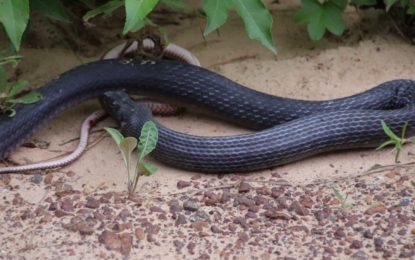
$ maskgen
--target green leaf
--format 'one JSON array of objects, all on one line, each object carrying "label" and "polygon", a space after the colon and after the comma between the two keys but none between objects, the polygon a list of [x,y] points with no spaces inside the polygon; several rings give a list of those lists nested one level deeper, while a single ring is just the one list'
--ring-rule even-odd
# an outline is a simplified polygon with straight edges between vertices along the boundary
[{"label": "green leaf", "polygon": [[112,0],[94,9],[87,12],[83,17],[83,19],[85,22],[94,17],[103,14],[109,16],[117,9],[124,5],[124,1],[122,0]]},{"label": "green leaf", "polygon": [[410,2],[408,2],[412,0],[399,0],[401,1],[398,0],[401,6],[403,7],[407,6]]},{"label": "green leaf", "polygon": [[401,140],[389,127],[385,122],[386,121],[381,120],[381,124],[383,129],[387,136],[391,138],[393,140],[400,142]]},{"label": "green leaf", "polygon": [[68,23],[70,22],[69,16],[67,14],[60,1],[56,0],[30,0],[30,6],[31,10],[37,11],[43,15],[49,18],[55,19]]},{"label": "green leaf", "polygon": [[[127,137],[123,139],[122,139],[120,143],[119,144],[119,148],[122,154],[128,173],[130,170],[131,154],[136,147],[137,145],[137,139],[133,137]],[[131,178],[129,175],[129,180],[131,180]]]},{"label": "green leaf", "polygon": [[271,30],[273,21],[272,16],[268,10],[260,0],[230,0],[237,12],[242,18],[244,22],[249,38],[259,40],[263,45],[269,49],[274,53],[276,53],[276,50]]},{"label": "green leaf", "polygon": [[124,136],[116,129],[107,127],[105,128],[104,128],[111,136],[118,146],[119,146],[119,145],[124,138]]},{"label": "green leaf", "polygon": [[402,149],[402,145],[400,145],[396,147],[397,152],[396,150],[395,161],[396,164],[397,162],[398,164],[399,160],[400,153]]},{"label": "green leaf", "polygon": [[16,114],[16,110],[12,108],[8,109],[10,110],[10,113],[7,115],[10,117],[14,117]]},{"label": "green leaf", "polygon": [[386,6],[386,11],[389,11],[392,6],[399,1],[397,0],[384,0],[384,2]]},{"label": "green leaf", "polygon": [[123,31],[123,35],[131,31],[134,32],[141,28],[144,24],[146,16],[154,9],[158,2],[158,0],[125,0],[126,20]]},{"label": "green leaf", "polygon": [[406,137],[407,127],[408,127],[408,123],[407,120],[404,124],[401,134],[401,141],[404,141]]},{"label": "green leaf", "polygon": [[330,0],[327,2],[331,3],[335,5],[342,10],[343,10],[347,7],[348,1],[349,0]]},{"label": "green leaf", "polygon": [[315,16],[320,16],[321,14],[321,5],[318,1],[312,0],[302,0],[302,8],[298,11],[295,13],[294,17],[296,21],[301,22],[308,22]]},{"label": "green leaf", "polygon": [[352,0],[351,3],[359,6],[369,6],[374,5],[378,2],[375,0]]},{"label": "green leaf", "polygon": [[18,55],[13,55],[9,56],[0,58],[0,66],[7,65],[5,64],[10,64],[14,67],[16,67],[22,58],[22,56]]},{"label": "green leaf", "polygon": [[148,163],[144,162],[143,162],[142,166],[146,176],[148,176],[153,174],[157,171],[157,167],[154,166]]},{"label": "green leaf", "polygon": [[333,186],[332,185],[332,189],[334,193],[336,198],[340,201],[343,202],[345,199],[343,195]]},{"label": "green leaf", "polygon": [[7,76],[5,71],[3,67],[1,65],[0,67],[0,96],[6,91],[7,87]]},{"label": "green leaf", "polygon": [[204,35],[206,35],[217,29],[225,23],[228,17],[228,7],[229,5],[227,0],[204,0],[203,3],[203,10],[206,14],[207,23],[204,31]]},{"label": "green leaf", "polygon": [[181,0],[160,0],[160,3],[164,5],[173,10],[181,10],[187,12],[191,12],[192,10],[188,5]]},{"label": "green leaf", "polygon": [[35,103],[41,100],[42,99],[42,95],[40,93],[36,92],[31,92],[19,98],[13,99],[7,99],[7,102],[14,104],[30,104]]},{"label": "green leaf", "polygon": [[82,2],[86,7],[90,9],[94,9],[96,7],[95,0],[80,0],[80,2]]},{"label": "green leaf", "polygon": [[40,93],[36,92],[31,92],[19,98],[11,98],[6,100],[7,103],[14,104],[30,104],[35,103],[41,100],[42,99],[42,95]]},{"label": "green leaf", "polygon": [[[309,23],[307,27],[310,39],[311,39],[315,41],[321,40],[324,35],[325,31],[325,26],[322,20],[324,19],[312,19]],[[317,18],[321,18],[322,15],[321,15]]]},{"label": "green leaf", "polygon": [[376,150],[380,150],[386,147],[387,146],[391,145],[395,145],[396,143],[397,142],[393,140],[389,140],[385,142],[378,147],[377,146]]},{"label": "green leaf", "polygon": [[345,28],[345,24],[342,15],[342,9],[341,7],[342,3],[330,1],[326,2],[322,4],[316,0],[302,0],[303,8],[296,13],[295,18],[297,21],[304,22],[308,23],[308,32],[311,39],[316,41],[321,39],[324,34],[326,29],[335,35],[339,36],[343,33]]},{"label": "green leaf", "polygon": [[415,15],[415,4],[412,4],[408,7],[407,14],[411,15]]},{"label": "green leaf", "polygon": [[140,137],[140,141],[138,145],[138,151],[140,155],[139,158],[138,163],[140,163],[144,157],[153,151],[156,147],[156,146],[158,139],[158,131],[156,126],[153,121],[149,121],[144,124],[144,125],[141,131]]},{"label": "green leaf", "polygon": [[336,6],[328,2],[324,4],[323,20],[325,25],[328,30],[329,31],[335,35],[340,36],[342,35],[345,29],[345,24],[342,15],[342,10],[340,9]]},{"label": "green leaf", "polygon": [[16,50],[19,51],[21,43],[22,36],[27,26],[28,21],[29,17],[29,0],[0,0],[0,21],[3,25],[9,38],[13,45]]},{"label": "green leaf", "polygon": [[11,98],[12,98],[18,94],[25,88],[27,87],[28,83],[27,81],[23,80],[19,80],[15,82],[11,85],[11,86],[8,92],[8,97]]}]

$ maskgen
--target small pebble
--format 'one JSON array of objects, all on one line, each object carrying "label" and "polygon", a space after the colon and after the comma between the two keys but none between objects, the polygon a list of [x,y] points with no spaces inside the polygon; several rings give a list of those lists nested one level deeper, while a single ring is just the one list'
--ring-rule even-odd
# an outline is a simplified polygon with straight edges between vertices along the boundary
[{"label": "small pebble", "polygon": [[176,226],[183,225],[187,223],[187,221],[184,215],[180,214],[175,222],[175,224]]},{"label": "small pebble", "polygon": [[344,238],[346,235],[343,228],[339,228],[334,232],[334,236],[339,239],[342,238]]},{"label": "small pebble", "polygon": [[363,260],[368,259],[368,258],[367,254],[363,251],[360,250],[358,251],[351,256],[354,259],[359,259]]},{"label": "small pebble", "polygon": [[251,186],[249,183],[242,181],[239,186],[238,192],[241,193],[245,193],[249,192],[252,187]]},{"label": "small pebble", "polygon": [[370,232],[370,230],[366,230],[363,234],[363,237],[370,239],[374,238],[373,237],[373,233]]},{"label": "small pebble", "polygon": [[179,251],[183,248],[184,244],[182,241],[178,240],[174,240],[173,243],[176,248],[177,251]]},{"label": "small pebble", "polygon": [[94,209],[98,208],[100,204],[99,200],[98,200],[93,197],[87,197],[86,200],[85,207]]},{"label": "small pebble", "polygon": [[383,239],[381,238],[376,238],[375,237],[374,242],[375,247],[382,247],[384,243]]},{"label": "small pebble", "polygon": [[185,181],[184,181],[181,180],[177,182],[177,188],[180,189],[181,189],[191,186],[191,182]]},{"label": "small pebble", "polygon": [[351,249],[359,249],[363,247],[363,243],[361,241],[357,240],[353,240],[350,246]]},{"label": "small pebble", "polygon": [[370,215],[376,214],[377,213],[384,214],[386,211],[386,207],[384,205],[380,204],[381,205],[377,205],[369,208],[365,211],[365,214]]},{"label": "small pebble", "polygon": [[61,205],[61,209],[67,212],[73,212],[74,210],[74,208],[73,201],[69,199],[66,199],[62,201],[60,207]]},{"label": "small pebble", "polygon": [[143,229],[141,228],[136,228],[134,232],[135,233],[135,237],[140,241],[145,239],[145,234]]},{"label": "small pebble", "polygon": [[40,174],[36,174],[34,175],[30,178],[30,179],[32,183],[39,184],[42,182],[43,178],[44,177]]},{"label": "small pebble", "polygon": [[192,200],[188,200],[183,203],[183,208],[186,210],[193,211],[197,211],[199,208],[198,204],[194,201]]},{"label": "small pebble", "polygon": [[292,219],[291,218],[291,216],[287,214],[277,210],[278,209],[270,209],[265,212],[265,216],[271,219],[288,220]]},{"label": "small pebble", "polygon": [[408,206],[410,204],[411,200],[409,197],[404,197],[401,199],[400,206]]}]

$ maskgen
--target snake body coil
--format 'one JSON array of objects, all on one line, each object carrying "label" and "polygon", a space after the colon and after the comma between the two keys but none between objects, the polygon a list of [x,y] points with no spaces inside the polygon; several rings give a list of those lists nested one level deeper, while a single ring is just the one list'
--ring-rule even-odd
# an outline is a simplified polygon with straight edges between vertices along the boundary
[{"label": "snake body coil", "polygon": [[[339,149],[375,146],[386,139],[380,123],[382,119],[396,132],[401,131],[404,123],[408,122],[408,134],[415,134],[415,82],[408,80],[398,80],[387,82],[366,92],[345,98],[326,101],[309,101],[288,99],[265,94],[242,86],[226,78],[205,69],[173,61],[102,60],[77,67],[63,74],[39,90],[43,96],[43,101],[29,105],[16,106],[16,116],[12,118],[5,116],[0,117],[0,158],[6,157],[9,152],[18,145],[43,123],[66,109],[87,99],[97,97],[108,91],[115,90],[122,90],[181,105],[196,107],[218,116],[253,129],[267,129],[253,134],[225,137],[201,137],[186,135],[164,128],[160,125],[160,139],[153,155],[167,163],[181,168],[206,172],[226,172],[255,170],[282,164],[321,152]],[[137,108],[128,102],[118,107],[116,100],[126,99],[120,94],[106,94],[103,99],[109,113],[120,120],[129,129],[135,131],[144,121],[150,118],[145,108]],[[127,115],[128,111],[142,115],[142,119]]]}]

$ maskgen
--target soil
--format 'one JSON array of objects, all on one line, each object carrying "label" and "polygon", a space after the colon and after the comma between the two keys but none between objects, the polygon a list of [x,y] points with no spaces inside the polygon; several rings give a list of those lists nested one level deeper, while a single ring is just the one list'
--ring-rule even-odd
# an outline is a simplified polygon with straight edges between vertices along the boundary
[{"label": "soil", "polygon": [[[183,171],[149,159],[159,169],[155,175],[141,178],[135,196],[128,196],[126,192],[126,174],[121,157],[113,141],[101,131],[95,131],[89,149],[79,160],[64,168],[27,174],[0,175],[0,259],[90,259],[94,258],[169,259],[336,259],[415,258],[415,160],[413,143],[404,147],[399,164],[394,164],[394,150],[356,150],[324,154],[272,169],[245,174],[211,175]],[[415,50],[395,29],[380,11],[347,9],[345,16],[348,28],[343,37],[326,36],[321,42],[312,42],[307,37],[306,26],[292,21],[297,5],[291,1],[270,4],[275,21],[274,34],[279,53],[275,56],[256,42],[248,39],[242,22],[234,13],[220,32],[204,38],[201,33],[203,20],[186,14],[164,13],[155,14],[160,21],[171,21],[163,27],[170,41],[189,49],[199,58],[203,66],[251,88],[279,96],[312,100],[332,99],[358,93],[391,79],[414,77]],[[14,77],[28,80],[35,89],[68,69],[99,58],[103,52],[121,42],[122,15],[116,15],[110,18],[71,28],[38,17],[34,17],[21,54],[25,57]],[[50,159],[73,149],[78,132],[77,128],[87,115],[99,107],[95,100],[69,110],[40,129],[20,148],[7,160],[18,164]],[[188,111],[179,116],[158,118],[165,125],[182,132],[203,135],[232,135],[249,131],[222,121]],[[98,125],[96,129],[117,124],[109,119]]]}]

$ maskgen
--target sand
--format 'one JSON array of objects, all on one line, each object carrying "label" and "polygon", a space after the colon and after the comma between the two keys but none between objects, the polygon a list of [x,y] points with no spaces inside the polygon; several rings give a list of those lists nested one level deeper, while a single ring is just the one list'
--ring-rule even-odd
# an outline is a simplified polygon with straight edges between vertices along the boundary
[{"label": "sand", "polygon": [[[291,3],[272,4],[275,23],[273,31],[278,51],[276,57],[258,43],[247,38],[241,20],[234,14],[220,31],[220,35],[213,33],[204,40],[200,31],[203,21],[196,17],[180,20],[180,25],[169,25],[164,27],[170,41],[189,49],[200,59],[202,65],[239,83],[257,90],[284,97],[312,100],[320,100],[342,97],[361,92],[385,81],[400,78],[414,78],[415,49],[399,36],[379,12],[358,13],[350,8],[345,15],[348,30],[342,38],[329,36],[319,42],[312,42],[307,38],[306,27],[293,21],[294,10]],[[9,183],[0,185],[2,196],[0,200],[0,257],[15,259],[19,257],[31,258],[120,258],[129,256],[133,259],[142,258],[196,258],[207,254],[213,259],[237,256],[238,259],[283,257],[290,256],[302,258],[307,255],[306,247],[291,245],[275,254],[265,246],[234,247],[227,255],[223,253],[227,247],[220,236],[208,234],[200,240],[193,239],[197,245],[193,251],[187,246],[179,251],[173,237],[180,237],[184,242],[193,235],[187,232],[190,227],[171,227],[168,233],[160,231],[156,240],[146,239],[140,241],[136,231],[131,252],[108,251],[98,238],[102,231],[82,235],[62,227],[73,215],[58,217],[54,216],[44,223],[37,219],[32,223],[27,220],[19,220],[23,227],[11,225],[17,219],[6,216],[16,217],[28,208],[33,211],[40,206],[49,207],[49,203],[57,198],[55,192],[62,187],[46,184],[44,179],[39,185],[30,180],[33,175],[21,175],[13,174]],[[249,180],[271,180],[277,176],[293,187],[305,187],[309,184],[331,182],[339,178],[345,178],[350,187],[343,188],[353,194],[354,177],[365,173],[375,165],[387,165],[395,163],[392,149],[377,151],[371,149],[338,152],[319,155],[280,167],[246,174],[235,173],[224,183],[238,182],[229,191],[238,190],[241,178]],[[107,136],[93,146],[78,160],[69,166],[46,172],[80,192],[68,196],[75,202],[83,200],[87,197],[112,192],[125,195],[126,185],[126,174],[121,157],[113,141]],[[122,41],[104,37],[102,45],[95,48],[93,44],[82,42],[83,49],[91,50],[94,55],[87,57],[59,41],[48,48],[25,46],[20,53],[25,57],[19,68],[21,74],[19,78],[26,79],[34,86],[40,86],[66,70],[88,61],[97,59],[107,49]],[[33,143],[44,142],[50,145],[46,149],[34,148],[18,148],[9,159],[18,163],[36,162],[54,157],[73,148],[77,142],[61,145],[78,136],[78,127],[87,115],[98,108],[98,104],[92,101],[67,111],[43,127],[28,140]],[[151,163],[158,167],[157,174],[139,179],[138,192],[144,200],[142,207],[161,205],[167,206],[171,193],[181,192],[177,186],[179,180],[191,181],[191,191],[200,187],[194,181],[210,186],[221,183],[220,176],[183,171],[151,159]],[[225,122],[189,111],[177,117],[159,118],[162,123],[178,131],[201,135],[230,135],[250,132]],[[402,153],[401,164],[414,162],[414,145],[407,145]],[[115,122],[109,119],[98,125],[97,130],[105,126],[116,126]],[[241,238],[239,232],[223,235],[230,239]],[[12,201],[18,193],[22,200],[21,204],[5,203]],[[334,197],[329,185],[324,190],[329,197]],[[106,28],[105,35],[113,35],[116,30]],[[354,207],[350,211],[363,212],[365,207]],[[163,223],[163,218],[152,218],[153,223]],[[314,236],[311,232],[303,242],[312,241]],[[93,134],[93,140],[102,137],[102,132]],[[304,225],[311,229],[313,224],[304,219]],[[367,254],[377,254],[372,249],[365,247]],[[414,236],[407,233],[403,238],[414,240]],[[347,253],[343,252],[332,257],[347,257]],[[376,183],[371,174],[366,181]],[[408,196],[413,199],[413,186],[408,185],[412,191]],[[203,251],[213,245],[210,252]],[[315,257],[320,258],[326,253],[321,253]],[[255,189],[262,186],[255,182]],[[127,208],[134,212],[134,205]],[[187,199],[179,198],[180,202]],[[61,203],[59,195],[57,201]]]}]

